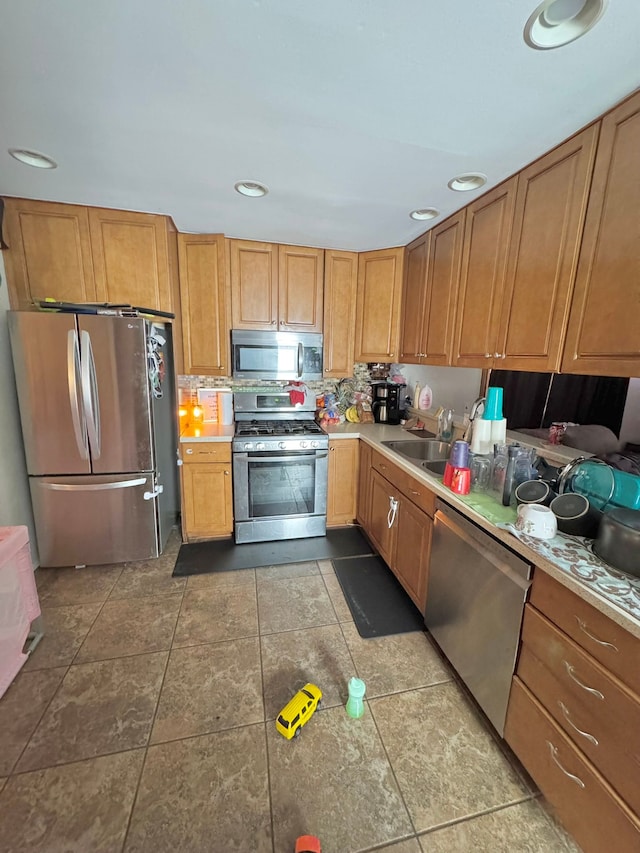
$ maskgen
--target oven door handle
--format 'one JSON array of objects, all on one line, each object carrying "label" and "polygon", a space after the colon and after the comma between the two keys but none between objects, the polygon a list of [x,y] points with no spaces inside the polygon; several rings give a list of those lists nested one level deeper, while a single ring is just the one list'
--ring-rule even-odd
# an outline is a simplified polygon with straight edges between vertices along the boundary
[{"label": "oven door handle", "polygon": [[249,453],[235,453],[234,458],[241,460],[245,460],[255,462],[280,462],[295,461],[302,458],[323,459],[328,457],[328,451],[313,451],[309,452],[299,451],[293,451],[290,455],[284,456],[276,456],[268,454],[260,455],[256,455]]}]

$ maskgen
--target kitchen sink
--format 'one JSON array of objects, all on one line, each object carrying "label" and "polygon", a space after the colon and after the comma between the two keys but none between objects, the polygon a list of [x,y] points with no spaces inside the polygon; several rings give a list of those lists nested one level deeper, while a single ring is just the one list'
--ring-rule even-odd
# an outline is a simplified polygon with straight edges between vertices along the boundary
[{"label": "kitchen sink", "polygon": [[422,462],[422,467],[427,471],[441,476],[444,475],[445,467],[447,463],[447,460],[435,460],[431,461],[426,461]]},{"label": "kitchen sink", "polygon": [[425,463],[442,462],[442,472],[444,472],[444,463],[448,460],[450,451],[450,444],[436,439],[424,439],[422,440],[409,440],[387,441],[380,442],[386,447],[396,452],[410,461],[418,465],[423,465],[426,467]]}]

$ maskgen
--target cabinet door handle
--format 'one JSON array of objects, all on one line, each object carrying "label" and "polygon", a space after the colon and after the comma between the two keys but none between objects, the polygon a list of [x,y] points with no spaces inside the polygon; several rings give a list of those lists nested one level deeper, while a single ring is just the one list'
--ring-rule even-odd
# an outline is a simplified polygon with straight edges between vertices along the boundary
[{"label": "cabinet door handle", "polygon": [[561,700],[558,700],[558,704],[565,719],[569,726],[574,729],[574,731],[597,746],[599,745],[598,740],[592,735],[578,728],[570,718],[570,713],[568,709]]},{"label": "cabinet door handle", "polygon": [[612,649],[613,651],[618,652],[618,648],[613,644],[609,642],[599,639],[592,634],[587,630],[586,623],[581,619],[577,616],[575,616],[579,629],[588,637],[594,642],[599,645],[607,647]]},{"label": "cabinet door handle", "polygon": [[557,749],[551,742],[547,740],[547,745],[549,746],[551,757],[554,762],[564,774],[577,784],[580,788],[584,789],[586,784],[577,776],[567,771],[561,764],[557,755]]},{"label": "cabinet door handle", "polygon": [[602,700],[605,698],[603,693],[596,689],[585,685],[575,674],[575,669],[568,661],[564,660],[563,663],[570,678],[583,689]]},{"label": "cabinet door handle", "polygon": [[487,358],[491,358],[491,354],[489,353],[485,353],[484,356],[484,358],[489,359]]},{"label": "cabinet door handle", "polygon": [[225,476],[229,476],[229,473],[231,473],[227,470],[225,470],[224,473]]},{"label": "cabinet door handle", "polygon": [[395,521],[398,507],[399,503],[398,500],[390,496],[389,498],[390,506],[387,518],[388,526],[389,530],[392,527]]}]

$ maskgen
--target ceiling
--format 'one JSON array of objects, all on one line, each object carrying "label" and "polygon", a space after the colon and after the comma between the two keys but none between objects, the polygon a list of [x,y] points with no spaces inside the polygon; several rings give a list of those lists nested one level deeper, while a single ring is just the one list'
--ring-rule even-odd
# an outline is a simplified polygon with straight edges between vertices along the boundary
[{"label": "ceiling", "polygon": [[[521,32],[537,0],[451,0],[437,4],[431,0],[180,0],[110,0],[98,4],[79,0],[0,0],[0,194],[170,214],[181,231],[224,233],[229,236],[362,251],[406,243],[484,191],[454,193],[446,182],[464,171],[483,171],[489,189],[608,109],[640,85],[640,5],[637,0],[612,0],[596,27],[580,39],[560,49],[537,51],[526,46]],[[52,156],[59,168],[48,171],[26,167],[6,154],[9,147],[34,149]],[[252,199],[235,193],[235,181],[260,180],[270,188],[267,197]],[[437,207],[443,216],[426,224],[409,219],[410,210]]]}]

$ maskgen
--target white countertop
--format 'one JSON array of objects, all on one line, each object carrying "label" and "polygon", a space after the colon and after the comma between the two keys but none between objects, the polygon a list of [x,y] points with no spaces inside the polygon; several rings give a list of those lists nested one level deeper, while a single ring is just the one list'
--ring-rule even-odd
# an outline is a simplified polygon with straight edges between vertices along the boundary
[{"label": "white countertop", "polygon": [[328,425],[325,429],[331,440],[360,438],[398,466],[428,486],[441,498],[534,565],[547,573],[634,635],[640,639],[640,580],[607,565],[592,552],[589,540],[560,533],[550,541],[537,540],[526,536],[515,537],[512,533],[497,526],[463,501],[442,484],[441,478],[426,472],[383,445],[382,442],[405,439],[421,441],[399,426],[372,424]]},{"label": "white countertop", "polygon": [[[609,566],[592,553],[589,540],[559,534],[548,542],[537,540],[524,536],[517,538],[512,533],[497,526],[459,498],[443,485],[440,478],[425,471],[384,446],[381,442],[405,439],[418,441],[423,440],[398,426],[378,424],[344,423],[323,427],[331,441],[345,439],[362,439],[399,467],[425,484],[441,498],[537,567],[549,574],[638,638],[640,638],[640,578],[634,578]],[[232,442],[235,427],[204,423],[200,425],[184,427],[180,436],[180,442]],[[562,464],[581,452],[570,448],[553,446],[517,432],[507,432],[508,439],[538,448],[539,454],[555,464]]]}]

